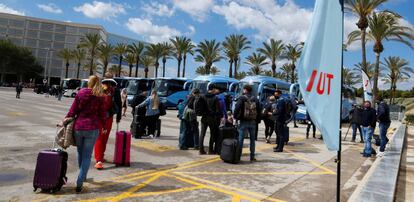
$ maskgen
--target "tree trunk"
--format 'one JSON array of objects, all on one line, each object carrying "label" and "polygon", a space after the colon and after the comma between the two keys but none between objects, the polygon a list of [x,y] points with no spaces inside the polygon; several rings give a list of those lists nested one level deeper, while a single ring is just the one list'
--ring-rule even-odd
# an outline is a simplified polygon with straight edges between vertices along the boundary
[{"label": "tree trunk", "polygon": [[159,64],[158,59],[156,59],[155,68],[155,78],[159,77],[158,76],[158,70]]},{"label": "tree trunk", "polygon": [[118,75],[116,76],[120,77],[122,68],[122,63],[123,57],[121,54],[120,56],[118,70]]},{"label": "tree trunk", "polygon": [[237,71],[238,58],[237,57],[234,61],[234,77],[237,77],[238,72]]},{"label": "tree trunk", "polygon": [[102,74],[102,77],[104,77],[104,76],[107,71],[108,62],[105,62]]},{"label": "tree trunk", "polygon": [[366,68],[367,64],[366,59],[366,39],[365,41],[366,37],[366,28],[365,28],[361,30],[361,38],[362,54],[362,67],[365,68]]},{"label": "tree trunk", "polygon": [[93,75],[93,60],[94,62],[93,55],[90,63],[90,69],[89,74],[92,75]]},{"label": "tree trunk", "polygon": [[133,65],[131,64],[129,64],[129,77],[131,77],[132,73],[132,71]]},{"label": "tree trunk", "polygon": [[397,88],[396,84],[396,82],[393,87],[393,91],[392,102],[389,103],[392,104],[395,102],[396,90],[396,86]]},{"label": "tree trunk", "polygon": [[69,63],[67,60],[66,64],[65,77],[66,78],[68,78],[68,73]]},{"label": "tree trunk", "polygon": [[79,79],[80,69],[81,63],[78,63],[77,66],[77,74],[76,78]]},{"label": "tree trunk", "polygon": [[272,61],[271,70],[272,68],[272,76],[275,77],[276,77],[276,66],[275,61]]},{"label": "tree trunk", "polygon": [[390,106],[392,104],[392,100],[393,96],[392,98],[393,92],[393,81],[391,81],[390,90],[390,94],[389,92],[390,95],[389,100]]},{"label": "tree trunk", "polygon": [[182,77],[185,77],[186,63],[186,57],[187,59],[186,54],[184,54],[183,61],[183,68]]},{"label": "tree trunk", "polygon": [[211,66],[210,64],[206,64],[205,66],[206,70],[206,74],[209,75],[210,74],[210,70]]},{"label": "tree trunk", "polygon": [[138,73],[139,63],[140,58],[138,57],[135,59],[137,60],[136,63],[136,68],[135,77],[138,77]]},{"label": "tree trunk", "polygon": [[177,77],[180,77],[180,72],[181,60],[182,60],[180,55],[177,59],[178,63]]},{"label": "tree trunk", "polygon": [[380,53],[376,53],[376,62],[374,76],[373,94],[373,101],[372,105],[374,109],[375,107],[375,101],[377,100],[378,92],[378,79],[379,73],[380,57]]},{"label": "tree trunk", "polygon": [[295,63],[292,63],[291,76],[291,82],[292,84],[295,83],[295,77],[294,79],[295,75],[295,70],[296,66],[295,68]]},{"label": "tree trunk", "polygon": [[232,78],[232,74],[233,72],[232,73],[233,69],[232,68],[233,64],[233,60],[229,60],[229,77]]},{"label": "tree trunk", "polygon": [[166,58],[164,57],[162,61],[163,63],[163,68],[162,77],[165,77],[165,68],[166,62]]},{"label": "tree trunk", "polygon": [[148,70],[149,72],[148,67],[145,67],[144,72],[145,70],[145,78],[148,78]]}]

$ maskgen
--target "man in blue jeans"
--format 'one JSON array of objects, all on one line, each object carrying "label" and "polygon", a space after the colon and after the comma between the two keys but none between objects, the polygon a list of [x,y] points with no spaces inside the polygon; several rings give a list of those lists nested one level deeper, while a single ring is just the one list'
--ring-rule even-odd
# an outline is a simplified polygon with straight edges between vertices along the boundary
[{"label": "man in blue jeans", "polygon": [[366,157],[371,157],[372,151],[371,140],[375,129],[376,121],[376,111],[371,106],[371,102],[369,101],[365,101],[364,103],[364,107],[361,114],[361,122],[362,130],[364,141],[364,147],[363,156]]},{"label": "man in blue jeans", "polygon": [[388,128],[389,128],[391,123],[390,116],[389,106],[385,103],[382,97],[379,97],[377,100],[378,106],[377,117],[378,123],[379,121],[380,141],[381,139],[380,146],[378,156],[383,156],[386,145],[387,144],[389,140],[386,135],[387,133]]},{"label": "man in blue jeans", "polygon": [[243,88],[243,95],[239,97],[236,103],[234,112],[234,116],[239,122],[239,128],[238,126],[239,134],[239,140],[240,150],[243,146],[244,138],[247,132],[249,133],[250,143],[250,162],[256,161],[255,154],[255,147],[256,127],[257,123],[261,120],[259,115],[261,111],[259,102],[256,97],[252,95],[252,87],[249,85],[245,85]]}]

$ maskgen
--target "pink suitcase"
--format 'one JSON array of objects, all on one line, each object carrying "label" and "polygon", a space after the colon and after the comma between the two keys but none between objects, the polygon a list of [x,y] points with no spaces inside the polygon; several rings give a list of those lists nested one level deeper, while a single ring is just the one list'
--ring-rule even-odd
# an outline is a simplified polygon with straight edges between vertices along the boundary
[{"label": "pink suitcase", "polygon": [[131,137],[131,133],[128,131],[117,131],[116,134],[115,144],[114,159],[114,164],[117,166],[130,166],[130,157]]}]

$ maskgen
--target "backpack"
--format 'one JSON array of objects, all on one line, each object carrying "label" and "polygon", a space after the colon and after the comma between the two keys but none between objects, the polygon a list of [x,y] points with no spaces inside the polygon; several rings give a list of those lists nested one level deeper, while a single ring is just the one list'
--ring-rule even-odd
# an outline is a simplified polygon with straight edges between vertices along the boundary
[{"label": "backpack", "polygon": [[256,120],[257,118],[257,107],[258,107],[256,103],[252,98],[247,98],[249,97],[245,96],[246,97],[246,101],[244,103],[244,112],[243,116],[244,120]]},{"label": "backpack", "polygon": [[292,118],[292,115],[294,111],[294,107],[291,99],[287,100],[284,101],[285,105],[286,120],[288,120]]},{"label": "backpack", "polygon": [[211,115],[214,116],[219,114],[220,112],[220,107],[219,98],[218,100],[217,96],[212,96],[210,97],[205,97],[204,96],[207,109],[207,115]]},{"label": "backpack", "polygon": [[207,106],[206,100],[203,98],[205,97],[197,96],[194,101],[194,109],[197,116],[202,116],[206,114],[207,114],[208,111]]}]

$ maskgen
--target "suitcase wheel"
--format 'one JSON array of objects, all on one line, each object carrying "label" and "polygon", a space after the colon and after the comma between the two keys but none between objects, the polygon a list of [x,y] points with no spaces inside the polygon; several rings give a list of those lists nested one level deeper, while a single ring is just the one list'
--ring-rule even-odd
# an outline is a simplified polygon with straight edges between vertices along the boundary
[{"label": "suitcase wheel", "polygon": [[37,188],[34,188],[33,192],[36,192],[37,190]]}]

